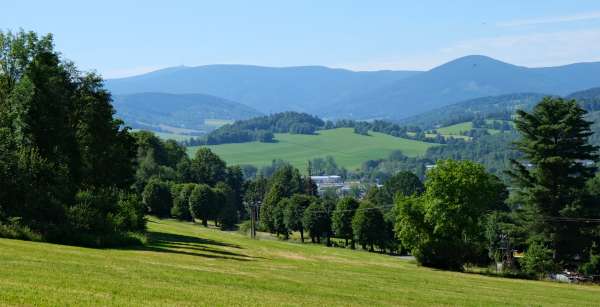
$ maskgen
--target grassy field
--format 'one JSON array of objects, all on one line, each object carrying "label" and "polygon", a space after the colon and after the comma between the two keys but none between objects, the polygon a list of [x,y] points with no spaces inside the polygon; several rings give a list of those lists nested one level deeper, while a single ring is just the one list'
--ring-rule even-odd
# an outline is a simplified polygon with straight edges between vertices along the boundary
[{"label": "grassy field", "polygon": [[252,240],[235,232],[223,232],[188,223],[152,219],[149,224],[149,242],[147,247],[124,249],[93,249],[4,239],[0,239],[0,305],[7,306],[35,305],[52,306],[92,305],[113,306],[229,306],[234,305],[289,306],[451,306],[597,306],[600,290],[599,286],[585,286],[489,277],[480,275],[440,271],[419,267],[411,262],[394,257],[360,251],[270,240]]},{"label": "grassy field", "polygon": [[235,120],[219,119],[205,119],[204,121],[204,125],[209,126],[215,128],[217,128],[224,125],[233,123],[234,121]]},{"label": "grassy field", "polygon": [[[320,131],[318,135],[275,134],[277,142],[271,143],[261,143],[257,142],[208,146],[229,164],[248,164],[258,166],[269,165],[273,159],[282,159],[301,169],[305,169],[307,160],[330,155],[334,157],[338,165],[351,169],[358,168],[362,162],[372,159],[386,158],[393,150],[399,150],[408,156],[422,155],[426,149],[434,144],[394,137],[380,133],[370,132],[369,136],[360,135],[353,132],[353,128],[340,128]],[[189,147],[188,152],[192,157],[198,147]]]},{"label": "grassy field", "polygon": [[[460,135],[463,133],[473,129],[473,122],[464,122],[436,129],[438,133],[446,137],[452,136],[455,137],[462,137],[470,141],[470,138]],[[502,131],[495,129],[486,129],[488,133],[493,134],[499,133]],[[500,120],[486,120],[486,124],[491,124],[494,122],[503,122]],[[514,126],[512,122],[509,123]]]},{"label": "grassy field", "polygon": [[436,129],[436,130],[439,134],[448,135],[459,135],[464,132],[466,132],[474,128],[472,122],[462,122],[464,123],[460,123],[453,125],[444,127]]},{"label": "grassy field", "polygon": [[151,131],[153,133],[158,137],[164,140],[166,140],[171,139],[179,142],[182,141],[186,141],[196,136],[170,133],[163,132],[159,132]]}]

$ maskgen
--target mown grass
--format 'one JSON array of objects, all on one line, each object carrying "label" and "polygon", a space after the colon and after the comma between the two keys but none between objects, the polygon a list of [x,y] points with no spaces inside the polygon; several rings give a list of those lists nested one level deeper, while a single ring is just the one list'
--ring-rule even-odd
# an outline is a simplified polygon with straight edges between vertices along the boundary
[{"label": "mown grass", "polygon": [[0,239],[0,305],[34,305],[57,306],[88,305],[117,306],[229,306],[233,305],[290,306],[483,306],[597,306],[600,290],[599,286],[584,286],[490,277],[480,275],[440,271],[419,267],[410,262],[389,256],[345,249],[270,240],[252,240],[240,234],[204,228],[198,225],[167,220],[151,219],[149,225],[149,242],[147,247],[127,249],[93,249],[15,240]]},{"label": "mown grass", "polygon": [[[260,166],[269,165],[273,159],[281,159],[289,162],[297,168],[305,169],[308,160],[319,157],[333,156],[339,165],[351,169],[359,168],[361,163],[367,160],[385,158],[394,150],[399,150],[407,156],[415,156],[424,154],[427,149],[435,144],[395,137],[380,133],[372,132],[367,136],[357,134],[350,128],[338,128],[340,129],[324,130],[315,135],[275,134],[275,143],[264,143],[256,142],[208,146],[230,165],[245,164]],[[188,152],[192,157],[198,147],[189,147]]]}]

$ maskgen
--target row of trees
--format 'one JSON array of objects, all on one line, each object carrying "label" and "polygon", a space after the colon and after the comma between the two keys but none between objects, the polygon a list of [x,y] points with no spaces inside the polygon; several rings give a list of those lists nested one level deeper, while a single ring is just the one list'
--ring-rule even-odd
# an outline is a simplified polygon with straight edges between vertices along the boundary
[{"label": "row of trees", "polygon": [[134,133],[138,146],[138,166],[136,176],[135,186],[150,214],[160,217],[173,217],[181,220],[190,221],[201,220],[203,225],[207,226],[207,221],[212,220],[223,229],[233,228],[240,218],[245,216],[245,212],[242,202],[244,190],[244,179],[241,168],[236,166],[228,167],[225,162],[207,148],[199,148],[193,159],[189,158],[184,147],[171,140],[163,141],[150,132],[141,131]]}]

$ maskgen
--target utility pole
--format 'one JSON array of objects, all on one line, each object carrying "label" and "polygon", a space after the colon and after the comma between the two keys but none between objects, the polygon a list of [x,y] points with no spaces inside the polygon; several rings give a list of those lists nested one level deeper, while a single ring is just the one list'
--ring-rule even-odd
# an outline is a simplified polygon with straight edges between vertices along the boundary
[{"label": "utility pole", "polygon": [[253,202],[251,205],[251,238],[254,239],[255,239],[255,210],[256,212],[255,207]]},{"label": "utility pole", "polygon": [[251,212],[251,237],[252,239],[256,239],[256,232],[258,217],[258,208],[261,203],[260,201],[254,201],[250,204]]}]

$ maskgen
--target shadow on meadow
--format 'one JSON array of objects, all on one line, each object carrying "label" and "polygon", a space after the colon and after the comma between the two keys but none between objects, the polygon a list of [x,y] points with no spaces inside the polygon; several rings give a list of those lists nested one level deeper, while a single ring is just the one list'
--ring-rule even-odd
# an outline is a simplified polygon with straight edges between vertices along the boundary
[{"label": "shadow on meadow", "polygon": [[138,248],[141,250],[188,255],[216,259],[243,261],[249,261],[258,258],[249,256],[241,253],[220,249],[219,247],[242,249],[239,245],[231,244],[213,240],[190,236],[163,232],[150,231],[147,233],[148,241],[147,245]]}]

